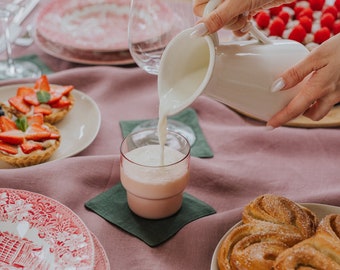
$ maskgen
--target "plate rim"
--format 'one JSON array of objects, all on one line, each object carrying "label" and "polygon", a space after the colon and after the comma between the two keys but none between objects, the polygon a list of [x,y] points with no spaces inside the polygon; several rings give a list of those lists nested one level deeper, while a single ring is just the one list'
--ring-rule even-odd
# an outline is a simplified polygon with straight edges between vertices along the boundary
[{"label": "plate rim", "polygon": [[[96,113],[97,122],[96,127],[93,131],[92,135],[80,148],[75,151],[70,152],[67,154],[62,155],[54,159],[55,152],[50,159],[43,163],[31,166],[30,167],[41,165],[45,163],[51,162],[67,158],[75,155],[84,150],[94,141],[98,134],[101,126],[101,112],[98,106],[94,100],[90,96],[79,90],[73,88],[72,93],[75,99],[75,104],[80,102],[84,98],[89,101]],[[4,91],[10,91],[10,88],[16,88],[24,85],[24,83],[17,84],[11,84],[0,86],[0,94]],[[0,169],[22,169],[10,165],[4,162],[8,167],[5,168],[1,167],[2,161],[0,163]],[[58,129],[63,130],[58,125],[62,122],[54,124]],[[35,83],[28,83],[24,86],[33,86]],[[68,114],[72,114],[73,107]],[[57,84],[50,84],[53,85],[59,85]],[[63,145],[61,144],[59,148]],[[59,150],[57,148],[56,152]],[[27,167],[22,167],[25,168]]]},{"label": "plate rim", "polygon": [[[340,214],[340,206],[336,206],[327,204],[315,203],[297,203],[313,211],[318,217],[319,219],[323,218],[319,215],[318,214],[320,210],[326,212],[323,216],[328,215],[326,214],[334,213],[332,210],[336,211],[334,212]],[[242,221],[238,221],[237,223],[233,225],[230,229],[228,229],[226,233],[221,237],[216,246],[213,253],[210,266],[210,270],[219,270],[217,263],[217,253],[223,241],[231,231],[232,230],[236,227],[240,225],[241,225]]]},{"label": "plate rim", "polygon": [[8,192],[6,193],[24,194],[28,195],[33,196],[38,199],[42,199],[47,202],[53,204],[56,208],[56,212],[60,212],[60,208],[61,208],[70,215],[72,220],[77,222],[82,228],[78,227],[80,228],[82,232],[85,232],[91,246],[91,250],[93,251],[91,262],[91,267],[95,267],[95,246],[94,241],[92,237],[92,233],[83,220],[70,208],[64,204],[55,199],[45,195],[27,190],[11,188],[4,188],[0,187],[0,193]]}]

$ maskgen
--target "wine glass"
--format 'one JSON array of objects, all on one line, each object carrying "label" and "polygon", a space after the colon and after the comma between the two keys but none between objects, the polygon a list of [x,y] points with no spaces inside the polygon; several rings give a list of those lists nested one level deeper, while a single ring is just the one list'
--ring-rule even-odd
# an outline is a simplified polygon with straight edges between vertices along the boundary
[{"label": "wine glass", "polygon": [[[164,50],[170,40],[183,30],[193,26],[195,22],[195,17],[192,10],[192,4],[190,0],[131,0],[128,27],[128,36],[129,50],[132,57],[138,66],[150,74],[158,75],[160,61]],[[167,123],[167,129],[177,132],[185,136],[191,145],[195,142],[196,138],[192,128],[176,120],[169,119]],[[158,119],[143,122],[132,131],[149,128],[153,128],[157,127]]]},{"label": "wine glass", "polygon": [[1,1],[0,6],[0,35],[2,39],[5,44],[5,50],[6,60],[0,62],[0,80],[10,79],[25,78],[36,78],[41,76],[41,71],[38,66],[30,62],[24,61],[17,61],[13,59],[12,54],[12,49],[10,35],[10,24],[16,13],[22,8],[26,1],[22,1],[18,4],[12,1]]}]

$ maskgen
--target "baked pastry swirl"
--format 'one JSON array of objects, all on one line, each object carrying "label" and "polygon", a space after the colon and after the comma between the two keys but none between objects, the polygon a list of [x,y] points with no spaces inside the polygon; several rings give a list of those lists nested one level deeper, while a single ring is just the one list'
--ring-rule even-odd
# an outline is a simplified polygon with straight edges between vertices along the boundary
[{"label": "baked pastry swirl", "polygon": [[316,233],[313,237],[309,238],[282,252],[277,258],[273,269],[281,270],[306,269],[329,270],[340,270],[340,215],[332,214],[324,217],[321,221]]},{"label": "baked pastry swirl", "polygon": [[315,232],[318,222],[316,215],[306,208],[302,207],[286,198],[268,194],[257,198],[245,207],[242,214],[242,224],[234,228],[221,244],[217,257],[218,265],[220,270],[246,269],[259,270],[273,269],[274,262],[280,253],[307,238],[311,237]]}]

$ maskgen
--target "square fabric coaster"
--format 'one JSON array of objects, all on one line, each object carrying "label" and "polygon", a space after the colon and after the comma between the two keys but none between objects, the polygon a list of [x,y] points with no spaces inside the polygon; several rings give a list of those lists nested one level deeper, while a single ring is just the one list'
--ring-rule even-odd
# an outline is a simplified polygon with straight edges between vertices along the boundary
[{"label": "square fabric coaster", "polygon": [[127,203],[126,192],[122,185],[119,183],[110,189],[102,193],[85,203],[85,206],[99,215],[109,222],[119,227],[143,241],[151,247],[158,246],[172,237],[183,227],[187,224],[202,217],[216,213],[214,209],[205,203],[186,193],[184,193],[182,208],[175,214],[167,218],[156,220],[142,218],[134,214],[129,208]]},{"label": "square fabric coaster", "polygon": [[[213,153],[204,136],[200,127],[198,120],[197,115],[194,109],[189,108],[175,115],[168,118],[171,119],[176,120],[189,126],[194,132],[196,137],[195,141],[191,147],[191,155],[196,157],[203,158],[209,158],[213,157]],[[148,120],[132,120],[130,121],[120,121],[120,125],[123,137],[125,137],[130,133],[131,133],[136,126]]]}]

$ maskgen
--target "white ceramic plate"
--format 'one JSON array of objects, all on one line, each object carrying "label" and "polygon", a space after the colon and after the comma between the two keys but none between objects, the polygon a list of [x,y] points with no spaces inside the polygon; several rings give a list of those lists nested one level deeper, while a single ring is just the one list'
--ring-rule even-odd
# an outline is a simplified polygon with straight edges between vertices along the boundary
[{"label": "white ceramic plate", "polygon": [[[316,214],[320,221],[324,216],[325,216],[329,214],[340,214],[340,207],[333,206],[329,205],[320,204],[312,203],[302,203],[300,204],[308,208],[313,212]],[[221,239],[215,249],[212,258],[210,270],[219,270],[219,268],[217,262],[217,254],[220,247],[223,241],[227,236],[233,229],[241,224],[241,222],[239,222],[236,224],[226,232],[226,233]]]},{"label": "white ceramic plate", "polygon": [[[94,100],[87,95],[77,90],[73,90],[72,93],[75,99],[75,103],[72,109],[63,120],[56,124],[56,127],[60,130],[61,136],[61,143],[59,147],[50,159],[49,161],[57,160],[72,156],[80,152],[90,145],[97,135],[101,124],[101,115],[98,107]],[[0,101],[7,101],[11,96],[15,96],[17,88],[24,85],[22,84],[15,85],[11,85],[0,87]],[[0,169],[13,168],[12,166],[4,162],[0,161]],[[27,86],[32,86],[31,84],[27,84]],[[83,115],[85,111],[87,115]]]},{"label": "white ceramic plate", "polygon": [[0,250],[0,269],[14,269],[18,268],[27,269],[94,269],[95,255],[94,246],[91,233],[79,217],[71,210],[62,204],[52,199],[37,193],[22,190],[10,189],[0,189],[0,240],[2,248]]}]

